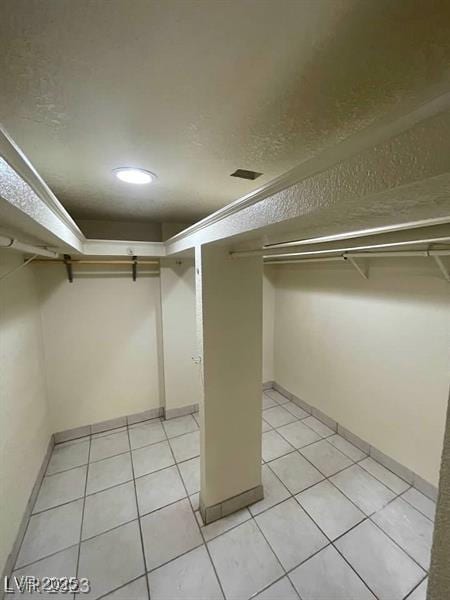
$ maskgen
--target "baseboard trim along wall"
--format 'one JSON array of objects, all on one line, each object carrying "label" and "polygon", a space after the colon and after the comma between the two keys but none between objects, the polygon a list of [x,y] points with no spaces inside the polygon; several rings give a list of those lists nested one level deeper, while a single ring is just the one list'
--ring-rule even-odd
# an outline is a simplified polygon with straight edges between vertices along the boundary
[{"label": "baseboard trim along wall", "polygon": [[304,410],[314,416],[334,431],[343,437],[369,455],[378,462],[421,492],[434,501],[437,501],[438,488],[424,479],[414,472],[379,450],[350,431],[322,412],[290,392],[276,382],[273,382],[273,388],[288,399],[296,404]]},{"label": "baseboard trim along wall", "polygon": [[144,421],[164,416],[164,407],[156,407],[158,408],[150,409],[145,411],[100,422],[91,425],[87,425],[63,431],[58,432],[54,434],[55,443],[59,444],[60,443],[73,440],[79,438],[92,434],[99,433],[138,423]]},{"label": "baseboard trim along wall", "polygon": [[198,403],[194,404],[176,408],[169,409],[165,409],[164,414],[164,418],[167,420],[195,413],[200,409]]},{"label": "baseboard trim along wall", "polygon": [[262,387],[263,391],[265,390],[274,388],[274,386],[275,382],[273,381],[265,381],[267,382],[263,382]]},{"label": "baseboard trim along wall", "polygon": [[54,439],[57,444],[77,439],[88,435],[116,429],[127,425],[131,425],[148,420],[161,417],[167,420],[197,412],[199,407],[198,403],[185,406],[166,410],[162,407],[151,409],[141,412],[96,423],[54,433]]},{"label": "baseboard trim along wall", "polygon": [[[5,577],[11,577],[12,571],[16,562],[26,530],[28,522],[30,517],[46,471],[55,443],[53,434],[50,438],[47,449],[38,472],[23,515],[20,524],[17,534],[10,553],[6,561],[2,576],[2,582],[5,581]],[[3,589],[0,592],[0,598],[3,598]]]},{"label": "baseboard trim along wall", "polygon": [[227,499],[217,504],[210,506],[205,506],[201,496],[199,502],[199,509],[204,525],[209,524],[246,507],[264,498],[263,485],[259,485]]}]

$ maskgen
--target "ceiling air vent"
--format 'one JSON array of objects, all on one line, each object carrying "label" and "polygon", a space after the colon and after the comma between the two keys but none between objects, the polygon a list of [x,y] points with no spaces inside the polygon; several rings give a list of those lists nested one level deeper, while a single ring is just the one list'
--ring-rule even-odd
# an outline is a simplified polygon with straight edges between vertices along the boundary
[{"label": "ceiling air vent", "polygon": [[241,178],[249,180],[254,180],[261,176],[263,174],[258,172],[242,169],[238,169],[230,175],[233,177]]}]

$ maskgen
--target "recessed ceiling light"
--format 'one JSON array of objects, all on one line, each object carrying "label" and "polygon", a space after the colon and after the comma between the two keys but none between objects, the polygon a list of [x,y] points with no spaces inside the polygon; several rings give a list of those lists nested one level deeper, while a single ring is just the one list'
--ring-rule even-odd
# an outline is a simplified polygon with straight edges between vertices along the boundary
[{"label": "recessed ceiling light", "polygon": [[151,183],[156,177],[156,175],[146,170],[138,168],[126,167],[122,167],[120,168],[112,169],[117,178],[124,182],[129,183],[141,185]]}]

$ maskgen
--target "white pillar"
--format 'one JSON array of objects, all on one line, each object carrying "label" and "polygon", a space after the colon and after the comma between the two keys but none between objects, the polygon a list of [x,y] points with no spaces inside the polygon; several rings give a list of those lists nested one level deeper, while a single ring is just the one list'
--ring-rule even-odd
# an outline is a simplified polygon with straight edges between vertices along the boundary
[{"label": "white pillar", "polygon": [[203,398],[200,406],[201,424],[201,475],[200,508],[204,522],[208,523],[261,499],[263,495],[261,480],[261,452],[262,418],[261,397],[262,375],[262,258],[230,259],[227,248],[210,245],[196,248],[196,278],[197,322],[200,354],[202,358],[203,386]]},{"label": "white pillar", "polygon": [[448,600],[450,597],[450,400],[449,400],[441,464],[439,486],[439,490],[435,522],[427,595],[427,600]]}]

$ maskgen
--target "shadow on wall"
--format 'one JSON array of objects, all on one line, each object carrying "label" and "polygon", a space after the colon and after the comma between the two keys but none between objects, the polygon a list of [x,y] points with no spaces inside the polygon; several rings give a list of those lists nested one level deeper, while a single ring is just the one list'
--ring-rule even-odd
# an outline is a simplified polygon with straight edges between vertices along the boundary
[{"label": "shadow on wall", "polygon": [[55,432],[139,412],[161,406],[159,351],[160,337],[160,283],[158,277],[138,277],[133,283],[131,273],[119,276],[104,274],[75,275],[73,283],[68,282],[64,266],[35,265],[35,269],[40,295],[48,394]]},{"label": "shadow on wall", "polygon": [[448,306],[450,286],[444,279],[434,262],[432,258],[414,258],[370,259],[369,264],[369,278],[365,281],[349,263],[328,263],[310,265],[304,264],[285,265],[271,268],[270,276],[276,285],[281,285],[285,289],[298,289],[300,282],[302,289],[311,291],[315,290],[326,293],[342,296],[348,295],[366,297],[370,300],[381,300],[385,297],[391,302],[406,302],[410,303],[425,302],[441,305]]}]

